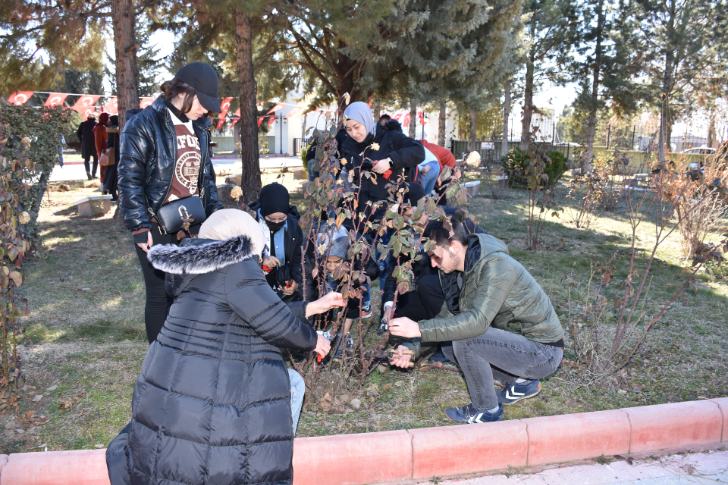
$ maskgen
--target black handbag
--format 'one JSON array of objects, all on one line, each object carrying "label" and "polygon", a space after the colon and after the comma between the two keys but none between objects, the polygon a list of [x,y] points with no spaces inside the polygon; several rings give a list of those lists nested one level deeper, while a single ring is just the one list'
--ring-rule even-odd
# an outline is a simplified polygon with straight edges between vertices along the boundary
[{"label": "black handbag", "polygon": [[201,224],[206,218],[206,213],[201,198],[196,196],[191,196],[174,200],[162,206],[156,214],[157,221],[161,229],[168,234],[173,234],[183,229],[189,231],[190,226]]}]

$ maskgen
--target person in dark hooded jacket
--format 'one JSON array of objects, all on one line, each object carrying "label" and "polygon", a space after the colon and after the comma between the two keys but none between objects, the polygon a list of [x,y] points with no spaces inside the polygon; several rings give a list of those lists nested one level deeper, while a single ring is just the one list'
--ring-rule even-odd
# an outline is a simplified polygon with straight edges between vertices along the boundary
[{"label": "person in dark hooded jacket", "polygon": [[281,348],[314,351],[325,357],[331,344],[304,319],[343,305],[341,293],[330,293],[311,303],[283,303],[266,282],[258,261],[265,243],[257,221],[239,209],[223,209],[210,216],[201,227],[198,239],[187,239],[180,245],[157,245],[149,251],[149,259],[156,268],[176,276],[176,298],[158,338],[150,346],[134,389],[131,421],[107,448],[107,463],[111,484],[284,484],[292,481],[292,426],[289,379]]},{"label": "person in dark hooded jacket", "polygon": [[171,303],[164,290],[164,273],[151,268],[145,253],[154,245],[176,243],[181,234],[167,234],[158,223],[156,215],[163,205],[187,197],[201,197],[207,215],[223,207],[218,198],[209,147],[209,118],[206,113],[219,111],[218,80],[215,70],[207,64],[196,62],[182,67],[172,80],[162,84],[162,93],[154,103],[129,119],[122,130],[118,174],[119,205],[126,227],[131,231],[142,270],[146,290],[145,321],[147,336],[150,343],[154,340],[164,321]]},{"label": "person in dark hooded jacket", "polygon": [[262,187],[258,200],[249,207],[256,212],[256,217],[264,234],[268,235],[267,248],[263,255],[264,272],[267,271],[266,278],[269,284],[284,301],[295,301],[303,299],[303,257],[302,252],[305,242],[302,231],[298,224],[298,212],[296,208],[290,205],[290,197],[286,187],[278,183],[272,183]]}]

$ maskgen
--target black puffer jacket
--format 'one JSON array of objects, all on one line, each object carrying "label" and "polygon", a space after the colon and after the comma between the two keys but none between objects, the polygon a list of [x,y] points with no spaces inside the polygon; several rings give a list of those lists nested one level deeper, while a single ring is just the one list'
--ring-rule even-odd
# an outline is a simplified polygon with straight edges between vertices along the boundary
[{"label": "black puffer jacket", "polygon": [[[348,136],[344,140],[340,149],[340,155],[348,161],[345,167],[349,170],[354,170],[355,176],[355,181],[358,181],[360,170],[371,170],[371,163],[367,160],[380,160],[389,157],[392,162],[392,173],[387,180],[383,175],[377,175],[374,182],[366,178],[362,179],[359,195],[359,210],[365,209],[368,201],[374,202],[387,199],[387,184],[396,181],[399,175],[404,174],[410,181],[414,174],[416,166],[424,160],[425,153],[422,145],[418,142],[395,130],[379,130],[375,136],[369,135],[362,143],[358,143]],[[378,149],[373,149],[372,144],[378,145]]]},{"label": "black puffer jacket", "polygon": [[[171,187],[176,155],[176,140],[175,129],[162,95],[154,103],[137,114],[126,123],[121,134],[121,144],[118,175],[119,203],[126,226],[131,230],[143,227],[153,227],[149,210],[156,212],[161,207]],[[200,143],[202,160],[198,185],[208,215],[223,207],[218,198],[212,163],[207,148],[209,144],[208,117],[193,122],[193,127]]]},{"label": "black puffer jacket", "polygon": [[267,284],[256,259],[250,255],[250,239],[243,237],[225,241],[185,240],[182,246],[164,245],[153,247],[148,256],[153,265],[167,273],[180,274],[176,297],[162,330],[148,351],[134,389],[131,424],[108,446],[107,461],[112,484],[235,484],[290,483],[292,476],[292,428],[288,374],[281,353],[281,347],[312,351],[317,341],[316,331],[303,319],[304,303],[285,305]]}]

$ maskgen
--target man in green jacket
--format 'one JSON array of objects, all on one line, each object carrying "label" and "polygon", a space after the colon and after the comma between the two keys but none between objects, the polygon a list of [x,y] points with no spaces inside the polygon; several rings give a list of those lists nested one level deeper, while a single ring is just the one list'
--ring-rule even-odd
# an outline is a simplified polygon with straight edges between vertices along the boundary
[{"label": "man in green jacket", "polygon": [[[389,328],[391,335],[428,342],[451,342],[442,349],[462,370],[472,402],[464,406],[448,408],[444,411],[453,420],[465,423],[478,423],[499,420],[503,414],[503,406],[534,396],[541,391],[540,379],[547,377],[556,371],[563,357],[563,328],[547,295],[527,270],[508,254],[506,245],[495,237],[485,234],[469,234],[436,221],[428,225],[426,236],[436,244],[429,252],[432,266],[438,268],[445,296],[445,303],[439,315],[434,318],[417,322],[405,317],[390,320]],[[405,368],[412,366],[412,351],[399,345],[390,361],[395,366]],[[504,383],[504,389],[497,394],[494,386],[494,377]]]}]

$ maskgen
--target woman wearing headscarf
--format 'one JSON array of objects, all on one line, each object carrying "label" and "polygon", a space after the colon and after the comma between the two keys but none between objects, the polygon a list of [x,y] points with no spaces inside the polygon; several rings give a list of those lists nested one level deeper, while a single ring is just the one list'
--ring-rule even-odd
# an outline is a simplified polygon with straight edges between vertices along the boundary
[{"label": "woman wearing headscarf", "polygon": [[362,177],[358,201],[358,210],[375,219],[379,219],[384,212],[383,208],[371,214],[367,207],[368,202],[376,202],[388,199],[387,186],[390,182],[396,183],[401,175],[410,181],[414,176],[417,165],[424,160],[425,153],[422,144],[396,130],[376,130],[377,124],[374,119],[370,108],[366,103],[358,101],[350,104],[344,111],[344,124],[348,136],[344,139],[340,151],[341,156],[346,160],[346,168],[355,172],[355,183],[358,183],[361,171],[372,171],[376,176],[372,179]]},{"label": "woman wearing headscarf", "polygon": [[134,390],[131,421],[106,450],[111,484],[211,484],[290,483],[292,479],[292,426],[289,379],[282,355],[283,348],[327,354],[331,344],[322,336],[318,336],[306,318],[343,305],[341,293],[330,293],[313,302],[283,303],[267,283],[260,267],[259,259],[266,243],[257,221],[239,209],[223,209],[212,214],[202,225],[198,238],[184,240],[181,245],[157,245],[150,250],[149,258],[154,267],[174,276],[175,299],[161,332],[149,348]]},{"label": "woman wearing headscarf", "polygon": [[142,271],[146,290],[145,319],[147,338],[151,344],[165,320],[171,302],[164,289],[164,273],[153,268],[147,259],[147,252],[153,245],[175,243],[181,237],[180,233],[168,233],[162,229],[157,216],[164,205],[189,197],[199,197],[207,215],[223,207],[218,198],[214,174],[209,148],[209,113],[221,110],[218,95],[218,78],[213,66],[200,62],[193,62],[182,67],[172,80],[161,85],[162,93],[154,103],[128,119],[122,131],[118,175],[119,205],[126,226],[131,232]]}]

